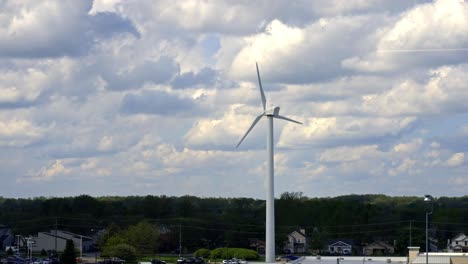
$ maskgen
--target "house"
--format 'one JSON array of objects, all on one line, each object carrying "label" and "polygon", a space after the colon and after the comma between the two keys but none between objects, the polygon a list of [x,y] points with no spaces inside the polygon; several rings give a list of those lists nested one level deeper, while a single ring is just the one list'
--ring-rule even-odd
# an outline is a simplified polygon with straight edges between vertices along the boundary
[{"label": "house", "polygon": [[10,228],[7,227],[3,225],[0,225],[0,248],[3,249],[4,249],[13,245],[14,241],[14,236]]},{"label": "house", "polygon": [[256,251],[259,254],[265,254],[265,242],[256,238],[249,238],[249,248]]},{"label": "house", "polygon": [[354,244],[355,244],[353,240],[351,239],[335,239],[337,240],[332,240],[328,241],[327,245],[327,249],[330,254],[349,255],[351,255],[353,251]]},{"label": "house", "polygon": [[363,255],[366,256],[374,256],[393,255],[394,253],[394,247],[387,243],[382,241],[375,241],[364,246],[363,249]]},{"label": "house", "polygon": [[467,237],[464,233],[460,233],[451,240],[448,241],[448,251],[451,252],[468,252],[468,235]]},{"label": "house", "polygon": [[289,253],[306,253],[308,246],[308,239],[305,234],[305,229],[300,229],[294,231],[289,234],[288,235],[288,239],[285,243],[284,248],[284,252]]},{"label": "house", "polygon": [[35,242],[32,243],[32,252],[39,252],[43,250],[55,250],[61,252],[65,249],[66,241],[71,239],[74,243],[75,249],[78,252],[86,252],[92,249],[94,243],[92,238],[86,236],[80,235],[65,231],[61,230],[52,230],[49,232],[38,232],[37,236],[30,239]]}]

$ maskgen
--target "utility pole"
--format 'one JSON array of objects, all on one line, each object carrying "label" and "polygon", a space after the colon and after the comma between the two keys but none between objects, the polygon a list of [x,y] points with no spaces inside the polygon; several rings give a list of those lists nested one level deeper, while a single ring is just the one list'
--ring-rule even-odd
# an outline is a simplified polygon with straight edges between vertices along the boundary
[{"label": "utility pole", "polygon": [[181,257],[182,245],[182,236],[181,229],[181,225],[179,222],[179,258]]},{"label": "utility pole", "polygon": [[55,254],[57,254],[57,235],[58,223],[58,219],[56,216],[55,223]]},{"label": "utility pole", "polygon": [[410,234],[409,241],[409,245],[411,248],[412,244],[412,220],[410,220],[410,232],[409,236]]},{"label": "utility pole", "polygon": [[17,241],[16,252],[14,253],[20,253],[20,235],[16,235],[17,239]]},{"label": "utility pole", "polygon": [[433,200],[435,199],[430,195],[425,195],[424,202],[429,202],[431,205],[431,210],[430,212],[426,211],[426,264],[429,264],[428,257],[429,247],[428,232],[428,228],[429,214],[430,216],[433,212],[434,204]]}]

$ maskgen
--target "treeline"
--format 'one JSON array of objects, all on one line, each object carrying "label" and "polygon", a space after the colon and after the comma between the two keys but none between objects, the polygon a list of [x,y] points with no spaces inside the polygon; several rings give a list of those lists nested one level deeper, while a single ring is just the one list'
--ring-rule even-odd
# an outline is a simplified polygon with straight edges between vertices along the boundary
[{"label": "treeline", "polygon": [[[265,224],[265,201],[246,198],[202,198],[190,196],[177,197],[159,196],[101,197],[96,198],[86,195],[82,195],[77,197],[20,199],[0,198],[0,224],[13,228],[15,234],[31,235],[37,232],[58,228],[86,235],[93,235],[112,224],[123,229],[143,221],[159,226],[160,240],[158,247],[159,252],[171,252],[179,248],[179,238],[185,251],[192,251],[199,248],[236,247],[248,248],[255,239],[264,240]],[[310,198],[295,192],[288,192],[283,194],[276,201],[276,244],[279,251],[288,233],[299,228],[305,228],[306,234],[312,237],[312,249],[318,249],[324,246],[327,240],[345,238],[352,239],[358,244],[380,240],[396,245],[397,252],[402,253],[410,243],[414,246],[424,246],[425,214],[428,208],[422,197],[391,197],[383,195],[350,195],[331,198]],[[448,239],[461,232],[468,233],[468,196],[462,197],[439,197],[434,202],[434,209],[430,226],[431,236],[438,239],[440,247],[445,247]]]}]

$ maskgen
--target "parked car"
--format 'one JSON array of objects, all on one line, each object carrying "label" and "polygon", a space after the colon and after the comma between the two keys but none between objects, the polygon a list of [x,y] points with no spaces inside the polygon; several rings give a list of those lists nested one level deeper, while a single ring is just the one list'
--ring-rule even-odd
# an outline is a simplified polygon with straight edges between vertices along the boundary
[{"label": "parked car", "polygon": [[151,264],[166,264],[166,262],[159,259],[151,259]]},{"label": "parked car", "polygon": [[298,259],[299,257],[292,255],[286,255],[284,258],[291,261]]},{"label": "parked car", "polygon": [[184,258],[180,258],[177,260],[177,264],[185,264],[186,263],[186,259]]},{"label": "parked car", "polygon": [[[234,258],[230,259],[223,260],[223,264],[241,264],[243,260]],[[245,262],[245,259],[243,264],[245,264],[248,262]]]},{"label": "parked car", "polygon": [[9,264],[25,264],[26,262],[26,260],[22,258],[15,256],[11,256],[6,259],[6,263]]},{"label": "parked car", "polygon": [[205,260],[201,257],[197,257],[196,259],[195,257],[195,263],[198,264],[205,264]]},{"label": "parked car", "polygon": [[119,258],[114,257],[109,259],[105,259],[102,261],[97,262],[100,264],[122,264],[126,261]]},{"label": "parked car", "polygon": [[192,257],[191,257],[187,259],[185,263],[191,264],[195,264],[196,263],[196,259]]},{"label": "parked car", "polygon": [[58,264],[58,258],[54,257],[51,257],[49,260],[49,264]]}]

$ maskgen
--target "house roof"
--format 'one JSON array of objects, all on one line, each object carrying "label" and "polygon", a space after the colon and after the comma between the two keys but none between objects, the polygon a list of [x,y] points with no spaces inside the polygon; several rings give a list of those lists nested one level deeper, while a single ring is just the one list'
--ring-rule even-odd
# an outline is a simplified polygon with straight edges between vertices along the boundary
[{"label": "house roof", "polygon": [[327,241],[326,245],[327,244],[329,246],[337,246],[339,245],[335,245],[335,244],[340,242],[346,244],[343,246],[355,246],[355,244],[354,240],[350,239],[346,239],[347,238],[343,239],[336,239]]},{"label": "house roof", "polygon": [[385,249],[394,248],[393,246],[385,242],[381,241],[375,241],[365,246],[364,248],[378,248]]},{"label": "house roof", "polygon": [[329,246],[334,246],[347,247],[351,247],[351,245],[346,243],[342,241],[338,241],[332,244],[329,244]]},{"label": "house roof", "polygon": [[0,228],[0,235],[12,235],[12,233],[11,229],[7,228]]},{"label": "house roof", "polygon": [[66,231],[60,230],[57,231],[74,237],[77,239],[81,239],[82,238],[84,240],[92,240],[92,238],[90,237],[81,235]]},{"label": "house roof", "polygon": [[53,237],[58,237],[56,238],[66,240],[69,238],[62,237],[57,235],[57,236],[53,234],[46,232],[39,232],[38,235],[39,233],[42,234]]},{"label": "house roof", "polygon": [[456,236],[456,237],[451,240],[455,241],[463,241],[468,240],[468,237],[463,233],[461,233]]},{"label": "house roof", "polygon": [[297,234],[298,234],[304,238],[306,238],[306,235],[300,231],[298,230],[296,230],[287,235],[290,236],[294,236],[292,235],[296,233]]},{"label": "house roof", "polygon": [[256,246],[254,247],[260,246],[264,246],[265,244],[265,242],[261,240],[260,240],[257,238],[250,238],[248,239],[249,241],[249,245],[252,246]]}]

